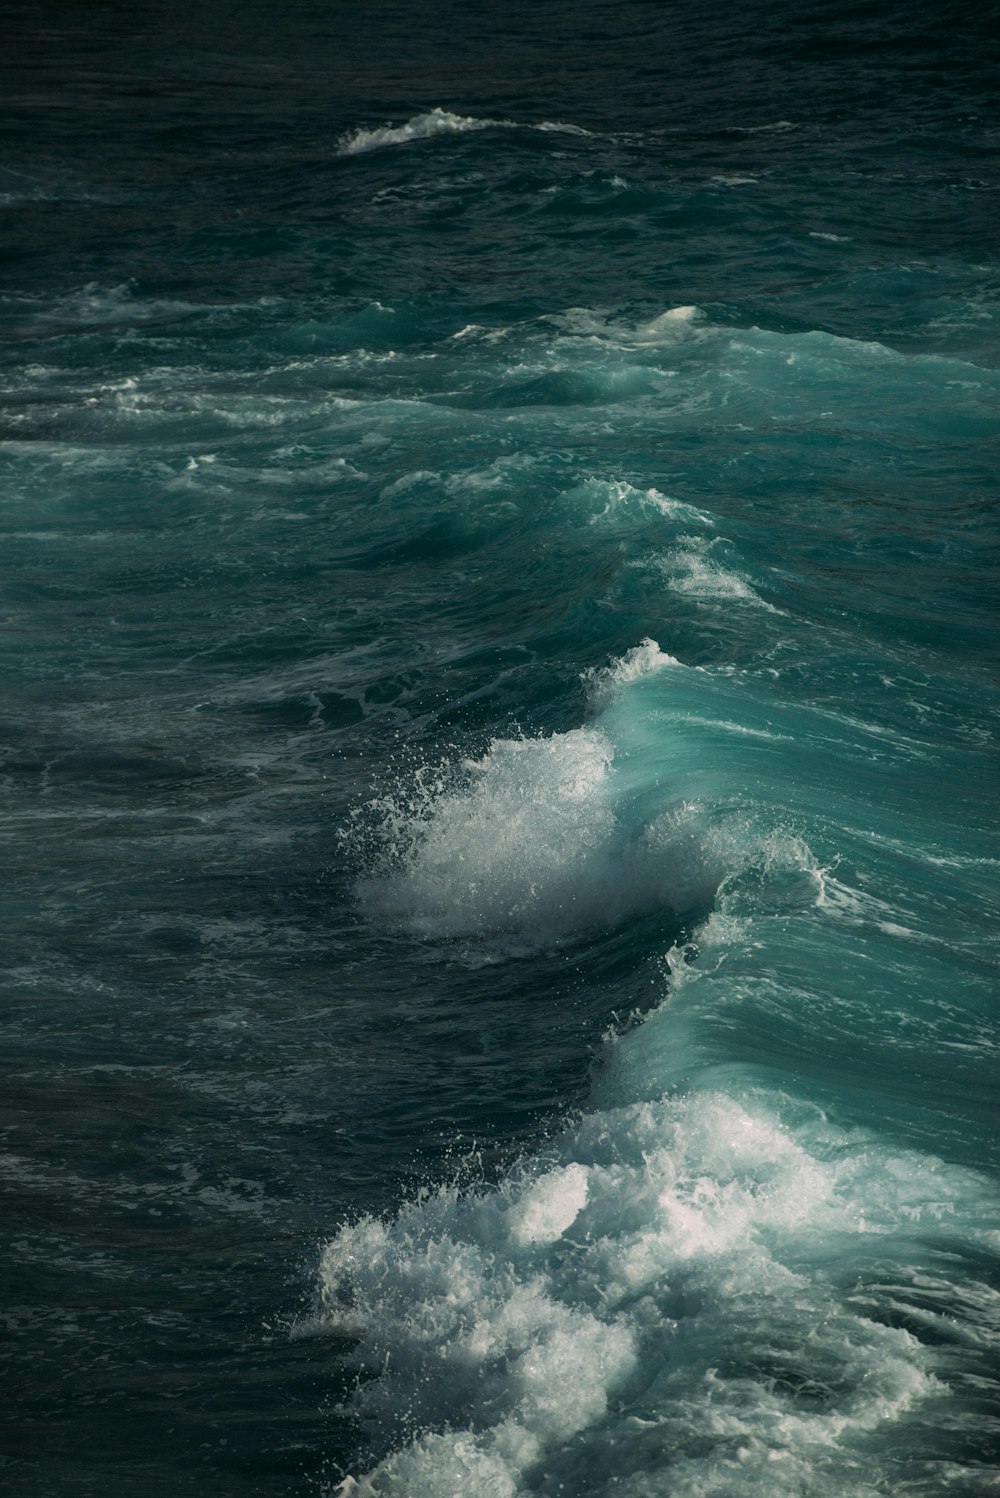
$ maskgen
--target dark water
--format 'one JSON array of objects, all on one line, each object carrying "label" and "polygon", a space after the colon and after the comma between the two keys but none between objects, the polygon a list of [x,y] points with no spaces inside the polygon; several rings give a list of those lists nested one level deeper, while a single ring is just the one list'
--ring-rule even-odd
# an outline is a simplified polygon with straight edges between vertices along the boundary
[{"label": "dark water", "polygon": [[998,373],[996,16],[988,6],[598,5],[8,4],[0,79],[3,843],[4,1489],[18,1495],[353,1494],[689,1498],[979,1495],[998,1483],[996,682]]}]

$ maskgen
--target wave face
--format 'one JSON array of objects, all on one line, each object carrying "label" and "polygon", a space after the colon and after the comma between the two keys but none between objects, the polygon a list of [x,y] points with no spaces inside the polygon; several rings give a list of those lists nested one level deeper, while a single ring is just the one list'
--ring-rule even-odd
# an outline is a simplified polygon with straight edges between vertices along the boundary
[{"label": "wave face", "polygon": [[4,1490],[47,1496],[349,1498],[979,1498],[1000,1481],[1000,1240],[997,1209],[996,486],[1000,363],[995,266],[995,41],[987,20],[912,1],[850,18],[819,7],[593,4],[537,6],[381,7],[348,26],[337,5],[250,0],[227,18],[175,4],[154,19],[53,1],[43,29],[23,5],[7,23],[0,196],[10,207],[0,321],[4,582],[0,785],[4,798],[3,1088]]}]

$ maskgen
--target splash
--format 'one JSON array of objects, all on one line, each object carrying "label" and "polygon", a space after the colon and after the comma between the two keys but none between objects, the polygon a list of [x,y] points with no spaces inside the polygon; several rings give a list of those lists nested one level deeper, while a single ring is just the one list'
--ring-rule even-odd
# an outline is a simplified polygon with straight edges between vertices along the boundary
[{"label": "splash", "polygon": [[[677,918],[704,918],[722,890],[729,905],[743,887],[793,888],[792,905],[815,901],[813,854],[801,839],[777,826],[761,824],[740,804],[718,802],[703,766],[705,733],[730,739],[733,724],[689,711],[713,686],[708,672],[685,666],[648,637],[608,665],[584,672],[583,681],[597,720],[588,726],[544,736],[492,740],[482,757],[422,768],[360,810],[344,834],[349,855],[366,870],[355,889],[368,916],[430,939],[496,941],[507,954],[556,945],[587,931],[606,930],[656,910]],[[763,727],[755,737],[776,743],[781,736]]]},{"label": "splash", "polygon": [[[618,805],[612,743],[598,728],[584,728],[540,738],[494,740],[484,757],[420,778],[368,809],[377,822],[379,850],[373,874],[359,883],[359,896],[370,914],[404,925],[418,935],[438,938],[506,936],[531,948],[556,942],[586,928],[614,926],[630,915],[661,906],[676,912],[710,898],[719,874],[704,859],[694,827],[696,809],[679,804],[653,825],[632,832]],[[639,670],[638,664],[625,662],[620,671]]]},{"label": "splash", "polygon": [[[900,1466],[926,1426],[941,1426],[949,1366],[942,1340],[987,1347],[994,1300],[967,1299],[931,1272],[946,1254],[977,1262],[995,1249],[995,1194],[984,1177],[833,1122],[819,1107],[782,1094],[772,1084],[770,1034],[816,996],[798,983],[799,954],[831,929],[854,925],[852,893],[797,832],[764,815],[768,746],[790,742],[792,720],[745,722],[740,674],[689,668],[648,638],[584,678],[595,721],[568,733],[492,743],[482,758],[438,772],[378,805],[386,851],[358,892],[369,910],[423,935],[504,939],[507,953],[529,951],[660,906],[682,914],[681,931],[657,970],[663,1000],[640,1021],[609,1037],[584,1116],[498,1182],[424,1193],[389,1219],[365,1218],[342,1229],[323,1251],[316,1316],[300,1330],[350,1333],[361,1378],[344,1411],[370,1436],[362,1468],[341,1483],[340,1498],[457,1498],[458,1494],[603,1498],[625,1489],[644,1498],[699,1498],[733,1490],[773,1498],[869,1498],[898,1489]],[[675,573],[747,603],[716,553],[690,542]],[[732,779],[752,763],[759,800],[733,798]],[[729,1034],[738,1027],[754,1060],[733,1062]],[[707,746],[723,744],[723,774],[705,766]],[[911,1458],[919,1480],[936,1480],[933,1459]]]}]

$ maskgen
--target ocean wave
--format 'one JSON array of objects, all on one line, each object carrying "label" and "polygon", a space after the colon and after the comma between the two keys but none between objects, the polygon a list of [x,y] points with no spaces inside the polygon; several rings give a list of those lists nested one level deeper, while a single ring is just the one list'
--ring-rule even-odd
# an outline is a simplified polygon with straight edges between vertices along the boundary
[{"label": "ocean wave", "polygon": [[598,708],[608,703],[625,685],[668,667],[673,667],[681,664],[675,657],[663,651],[654,639],[647,637],[608,666],[588,669],[583,676],[593,705]]},{"label": "ocean wave", "polygon": [[883,1492],[878,1471],[861,1478],[861,1452],[870,1431],[904,1422],[943,1391],[927,1348],[893,1321],[889,1306],[919,1301],[921,1283],[881,1285],[882,1259],[908,1244],[975,1234],[986,1209],[983,1182],[915,1154],[895,1153],[830,1125],[816,1110],[790,1127],[770,1105],[708,1091],[594,1112],[494,1188],[465,1192],[449,1187],[408,1203],[393,1220],[364,1219],[342,1229],[323,1251],[318,1312],[299,1332],[338,1330],[354,1336],[362,1379],[346,1407],[372,1434],[372,1468],[340,1484],[340,1498],[443,1498],[444,1494],[609,1493],[625,1482],[632,1493],[700,1495],[737,1482],[741,1491],[814,1498]]},{"label": "ocean wave", "polygon": [[484,757],[423,775],[370,807],[377,850],[373,873],[358,883],[359,898],[369,915],[401,925],[422,937],[504,939],[510,951],[546,946],[587,928],[614,926],[633,914],[660,907],[679,913],[710,901],[722,872],[702,846],[695,830],[696,809],[683,804],[670,809],[648,826],[632,831],[617,809],[612,744],[598,728],[583,728],[546,737],[492,741]]},{"label": "ocean wave", "polygon": [[781,612],[759,594],[734,567],[723,564],[715,553],[718,549],[715,541],[702,542],[691,538],[687,544],[661,559],[659,565],[674,592],[706,602],[748,605],[774,613]]},{"label": "ocean wave", "polygon": [[[660,910],[676,919],[702,919],[720,899],[729,913],[772,899],[788,910],[817,903],[817,862],[799,835],[757,821],[752,809],[715,792],[704,774],[705,740],[733,737],[733,723],[716,715],[732,708],[725,690],[714,714],[691,710],[707,693],[706,706],[719,692],[708,673],[687,667],[648,638],[609,664],[582,674],[596,721],[564,733],[492,740],[483,755],[420,768],[356,812],[343,834],[347,851],[364,872],[355,885],[359,903],[369,918],[401,928],[422,939],[487,943],[507,955],[535,952],[589,931],[610,930],[638,916]],[[788,738],[769,724],[740,736],[775,744]]]},{"label": "ocean wave", "polygon": [[513,120],[458,115],[438,106],[401,124],[358,129],[340,140],[339,154],[346,156],[361,154],[388,147],[408,144],[441,136],[495,129],[515,129],[526,128],[541,132],[583,136],[588,136],[590,132],[573,124],[556,121],[547,121],[527,126]]},{"label": "ocean wave", "polygon": [[663,494],[654,487],[640,489],[623,480],[591,480],[587,481],[577,492],[589,502],[595,501],[601,506],[589,516],[589,524],[628,519],[637,520],[646,519],[651,512],[676,523],[685,523],[713,529],[715,523],[710,515],[685,502]]}]

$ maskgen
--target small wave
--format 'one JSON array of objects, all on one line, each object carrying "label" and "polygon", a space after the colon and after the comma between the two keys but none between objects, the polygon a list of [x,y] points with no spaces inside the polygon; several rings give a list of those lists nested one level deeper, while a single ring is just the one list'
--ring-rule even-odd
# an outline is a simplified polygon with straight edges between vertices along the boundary
[{"label": "small wave", "polygon": [[706,321],[702,308],[690,304],[671,307],[639,326],[623,321],[619,315],[608,309],[575,306],[558,313],[549,314],[544,320],[556,326],[563,335],[626,347],[654,343],[671,343],[688,337],[696,327]]},{"label": "small wave", "polygon": [[705,318],[702,310],[693,305],[680,305],[666,310],[641,328],[639,331],[645,334],[657,335],[665,331],[674,332],[679,328],[685,328]]},{"label": "small wave", "polygon": [[647,636],[639,644],[609,666],[589,669],[582,675],[592,702],[599,709],[615,696],[624,685],[668,667],[680,666],[680,662],[673,656],[661,650],[657,642]]},{"label": "small wave", "polygon": [[[709,902],[722,872],[704,853],[693,826],[695,808],[676,806],[645,828],[632,831],[617,810],[612,743],[598,729],[584,728],[547,737],[493,741],[484,757],[421,777],[368,808],[376,851],[373,873],[357,886],[367,912],[429,938],[504,938],[507,952],[515,953],[557,943],[586,928],[607,928],[645,910],[663,907],[677,913]],[[622,673],[642,668],[623,663]]]},{"label": "small wave", "polygon": [[663,494],[654,487],[641,490],[623,480],[590,480],[579,489],[589,501],[595,499],[602,506],[589,517],[589,524],[597,524],[612,518],[620,518],[631,514],[641,516],[651,510],[674,522],[714,528],[715,523],[710,515],[685,502]]},{"label": "small wave", "polygon": [[477,118],[457,115],[439,108],[435,108],[428,112],[417,116],[401,125],[366,129],[361,127],[341,141],[339,155],[360,154],[385,147],[406,144],[440,135],[509,127],[512,122]]},{"label": "small wave", "polygon": [[786,120],[777,120],[779,121],[757,126],[747,126],[733,127],[734,133],[750,135],[761,134],[782,133],[800,128],[796,123]]},{"label": "small wave", "polygon": [[61,331],[78,327],[88,328],[165,321],[230,311],[228,307],[205,304],[200,305],[169,298],[143,298],[136,295],[134,282],[127,282],[103,287],[99,282],[91,282],[55,298],[23,296],[2,299],[0,305],[5,313],[29,320],[43,329],[50,325]]},{"label": "small wave", "polygon": [[755,589],[733,568],[722,565],[711,553],[713,542],[700,546],[694,544],[673,553],[661,561],[661,567],[675,592],[708,602],[728,602],[747,605],[775,613],[780,612],[757,593]]},{"label": "small wave", "polygon": [[[679,691],[688,693],[703,669],[686,667],[648,638],[610,664],[582,675],[598,724],[548,736],[493,740],[482,758],[419,770],[390,793],[361,808],[344,834],[348,853],[368,870],[355,889],[369,917],[407,930],[422,939],[469,942],[501,956],[520,956],[558,945],[587,931],[608,930],[658,910],[677,920],[701,917],[715,904],[731,913],[775,907],[793,911],[817,903],[817,863],[804,842],[780,829],[759,827],[740,810],[701,801],[683,732],[674,744],[664,717],[658,719],[656,754],[644,770],[637,767],[636,746],[649,731],[644,709],[630,700],[643,681],[668,672]],[[669,721],[684,730],[707,721],[717,735],[719,724],[673,707]],[[774,739],[772,730],[759,729],[756,737]]]},{"label": "small wave", "polygon": [[[425,938],[500,941],[508,955],[556,944],[585,929],[608,929],[634,916],[662,908],[676,916],[709,908],[719,887],[759,853],[756,834],[703,823],[701,807],[685,797],[681,784],[638,788],[633,770],[619,775],[614,741],[599,724],[539,737],[493,740],[482,758],[418,770],[391,792],[361,808],[344,834],[349,853],[368,870],[356,890],[367,913]],[[648,637],[611,664],[583,673],[593,709],[602,714],[642,679],[665,670],[689,671]]]},{"label": "small wave", "polygon": [[544,121],[537,125],[530,127],[541,132],[566,134],[583,137],[590,137],[594,133],[582,127],[567,122],[557,121]]},{"label": "small wave", "polygon": [[402,124],[371,128],[360,128],[342,139],[339,149],[339,155],[356,155],[387,147],[407,144],[440,136],[495,129],[510,129],[527,128],[546,133],[588,136],[590,132],[573,124],[556,121],[545,121],[536,125],[522,126],[515,120],[486,118],[459,115],[437,107],[416,116]]}]

